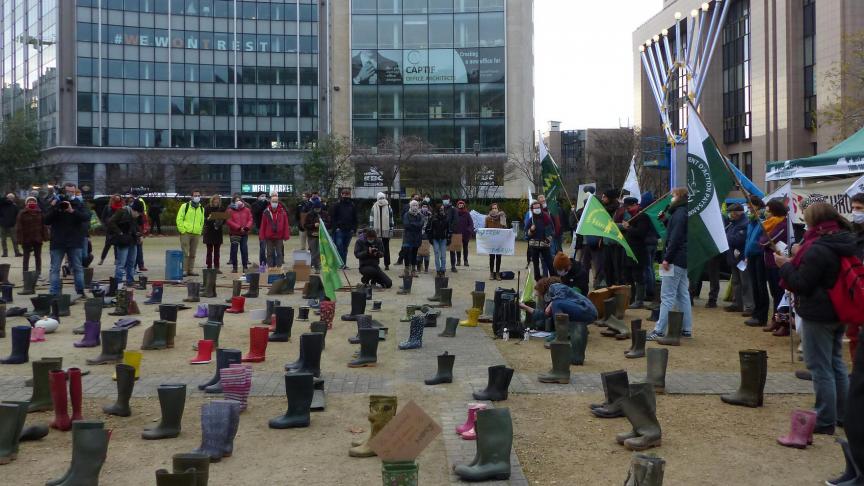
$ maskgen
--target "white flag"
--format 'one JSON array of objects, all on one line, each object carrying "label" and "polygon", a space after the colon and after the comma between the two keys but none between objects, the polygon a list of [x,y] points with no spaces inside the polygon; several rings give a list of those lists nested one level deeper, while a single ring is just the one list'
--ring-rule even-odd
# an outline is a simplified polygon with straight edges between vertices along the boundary
[{"label": "white flag", "polygon": [[625,181],[623,186],[623,190],[628,191],[631,197],[634,197],[641,200],[641,193],[638,182],[635,164],[635,155],[631,160],[631,162],[627,177]]},{"label": "white flag", "polygon": [[790,222],[798,222],[802,214],[800,206],[800,197],[795,194],[792,189],[792,182],[790,181],[785,184],[764,198],[763,199],[766,203],[773,199],[781,199],[784,203],[789,211],[788,215]]},{"label": "white flag", "polygon": [[850,198],[851,198],[855,195],[860,193],[864,193],[864,176],[862,176],[853,183],[844,193]]}]

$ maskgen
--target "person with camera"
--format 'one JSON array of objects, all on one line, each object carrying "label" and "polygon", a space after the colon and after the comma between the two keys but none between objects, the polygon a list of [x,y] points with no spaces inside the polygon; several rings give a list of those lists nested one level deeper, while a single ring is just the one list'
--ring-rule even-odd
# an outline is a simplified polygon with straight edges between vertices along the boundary
[{"label": "person with camera", "polygon": [[108,237],[115,249],[115,278],[118,283],[124,282],[124,273],[126,285],[130,286],[134,285],[138,246],[142,236],[140,229],[140,220],[144,210],[143,204],[136,200],[114,212],[107,224]]},{"label": "person with camera", "polygon": [[380,268],[379,261],[384,255],[383,243],[374,229],[368,229],[359,236],[355,244],[354,253],[359,262],[359,270],[362,276],[361,281],[364,285],[378,285],[384,288],[392,288],[392,281]]},{"label": "person with camera", "polygon": [[[68,191],[61,195],[55,195],[50,201],[50,206],[44,220],[45,225],[51,227],[50,256],[50,294],[59,296],[61,292],[61,268],[64,257],[68,260],[74,279],[74,286],[79,299],[84,299],[84,279],[82,261],[82,242],[86,241],[87,235],[87,225],[90,220],[90,212],[80,199],[70,197]],[[67,185],[74,189],[74,185]]]}]

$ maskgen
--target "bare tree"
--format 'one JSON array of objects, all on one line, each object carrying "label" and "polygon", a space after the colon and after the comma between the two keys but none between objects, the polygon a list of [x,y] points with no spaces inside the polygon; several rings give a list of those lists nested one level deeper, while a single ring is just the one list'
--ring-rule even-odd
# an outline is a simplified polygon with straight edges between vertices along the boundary
[{"label": "bare tree", "polygon": [[[192,151],[171,152],[160,150],[138,150],[128,163],[109,164],[105,182],[106,191],[110,193],[123,193],[136,189],[142,192],[157,193],[180,192],[184,186],[196,185],[198,190],[206,191],[207,187],[200,187],[200,183],[206,185],[206,178],[201,177],[206,169],[199,166],[199,157]],[[175,187],[169,186],[172,170]]]},{"label": "bare tree", "polygon": [[429,146],[422,138],[410,136],[397,139],[389,138],[382,139],[376,147],[355,146],[352,157],[355,166],[360,165],[366,168],[374,168],[381,176],[383,186],[387,188],[387,194],[392,194],[396,179],[398,178],[402,169],[407,167],[421,154],[429,152]]},{"label": "bare tree", "polygon": [[351,163],[351,144],[347,138],[333,135],[328,135],[318,140],[305,157],[302,167],[303,182],[307,189],[318,190],[322,197],[327,198],[332,196],[340,185],[347,185],[353,175],[353,167]]},{"label": "bare tree", "polygon": [[835,141],[842,141],[858,131],[864,124],[864,30],[844,36],[844,48],[847,52],[843,62],[831,68],[825,76],[829,93],[837,93],[837,97],[829,102],[823,104],[823,100],[819,100],[820,108],[817,113],[818,122],[820,127],[832,127],[835,131]]},{"label": "bare tree", "polygon": [[581,183],[596,182],[600,191],[609,188],[621,188],[627,176],[631,160],[635,160],[636,170],[640,188],[643,192],[651,191],[655,194],[663,192],[665,176],[663,171],[646,167],[643,160],[641,131],[638,127],[624,129],[596,130],[586,147],[585,154],[585,172],[588,176]]},{"label": "bare tree", "polygon": [[523,140],[517,148],[507,153],[507,165],[509,169],[508,181],[520,179],[526,180],[534,192],[539,191],[542,187],[542,182],[541,167],[539,157],[539,146],[532,141]]}]

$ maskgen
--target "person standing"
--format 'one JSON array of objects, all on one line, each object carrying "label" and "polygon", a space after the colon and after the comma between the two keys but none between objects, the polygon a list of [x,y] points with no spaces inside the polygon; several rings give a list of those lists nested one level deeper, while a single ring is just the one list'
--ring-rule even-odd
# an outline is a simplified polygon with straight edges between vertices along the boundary
[{"label": "person standing", "polygon": [[309,200],[311,211],[306,215],[304,227],[306,232],[309,248],[311,255],[311,266],[316,273],[320,272],[321,265],[320,260],[319,234],[322,222],[327,226],[329,221],[327,212],[323,208],[323,204],[321,200],[317,195],[313,195]]},{"label": "person standing", "polygon": [[130,204],[134,201],[138,201],[141,203],[143,210],[140,214],[140,220],[139,231],[141,234],[141,238],[139,238],[136,253],[136,264],[139,272],[145,272],[148,270],[145,266],[144,261],[144,256],[143,245],[144,237],[148,235],[150,230],[150,223],[148,215],[148,206],[146,202],[137,190],[133,192],[131,197],[127,204]]},{"label": "person standing", "polygon": [[744,254],[747,261],[747,269],[750,274],[754,303],[753,314],[744,322],[749,327],[765,327],[768,321],[769,309],[769,299],[767,271],[765,265],[764,248],[759,242],[764,233],[762,222],[765,214],[765,203],[757,196],[751,196],[749,203],[749,220]]},{"label": "person standing", "polygon": [[[458,210],[452,205],[450,196],[445,194],[442,198],[442,202],[443,208],[447,217],[451,237],[451,241],[448,245],[448,249],[450,254],[451,272],[455,273],[459,272],[456,268],[456,249],[457,247],[461,249],[461,241],[458,245],[454,244],[452,240],[457,239],[461,239],[461,234],[458,231],[458,223],[459,219],[458,214]],[[455,235],[460,235],[458,238],[454,238]]]},{"label": "person standing", "polygon": [[[502,211],[500,211],[497,203],[491,203],[490,210],[485,220],[485,227],[493,229],[507,229],[507,221],[506,214]],[[501,254],[489,254],[490,280],[498,280],[499,276],[502,256]]]},{"label": "person standing", "polygon": [[433,212],[426,225],[426,237],[432,244],[432,249],[435,254],[435,277],[443,277],[447,271],[447,247],[450,243],[450,223],[447,219],[447,213],[442,205],[438,204]]},{"label": "person standing", "polygon": [[203,231],[204,221],[205,220],[204,209],[201,204],[201,195],[200,191],[193,191],[191,199],[180,206],[177,213],[176,220],[177,229],[180,234],[180,241],[184,259],[184,270],[185,276],[198,276],[199,274],[194,272],[198,241]]},{"label": "person standing", "polygon": [[357,229],[358,224],[357,219],[356,209],[351,197],[351,191],[346,188],[341,190],[341,197],[338,203],[336,203],[330,212],[333,227],[334,237],[334,241],[343,263],[342,269],[347,269],[347,263],[348,249],[352,238]]},{"label": "person standing", "polygon": [[109,204],[106,204],[101,213],[101,220],[103,225],[106,229],[105,234],[105,243],[100,258],[99,265],[103,265],[108,253],[112,246],[110,235],[107,229],[108,223],[115,212],[116,212],[125,206],[124,202],[119,194],[113,194],[110,199]]},{"label": "person standing", "polygon": [[2,257],[8,257],[7,243],[7,239],[11,239],[13,252],[15,257],[19,257],[22,255],[19,248],[19,242],[16,237],[15,226],[16,221],[19,211],[16,201],[16,196],[12,193],[8,193],[4,199],[0,203],[0,239],[2,239]]},{"label": "person standing", "polygon": [[141,234],[139,230],[139,225],[144,211],[143,204],[139,201],[134,201],[129,205],[123,207],[114,213],[110,219],[106,229],[115,249],[115,268],[114,277],[118,283],[125,282],[128,288],[134,285],[135,269],[137,259],[136,255]]},{"label": "person standing", "polygon": [[671,271],[672,275],[661,277],[661,296],[660,315],[655,327],[645,339],[652,341],[664,336],[667,330],[669,313],[675,306],[683,315],[682,337],[692,337],[692,311],[690,303],[689,286],[687,271],[687,207],[688,193],[686,188],[678,187],[672,189],[672,202],[666,211],[667,229],[666,248],[661,267],[665,272]]},{"label": "person standing", "polygon": [[[745,248],[747,236],[748,221],[744,214],[743,206],[737,203],[733,203],[726,207],[729,221],[726,227],[726,234],[729,250],[726,256],[731,273],[730,280],[733,287],[733,303],[724,307],[724,311],[753,314],[753,295],[749,271],[746,267]],[[744,271],[739,266],[743,260]]]},{"label": "person standing", "polygon": [[462,250],[456,252],[456,261],[457,265],[469,266],[468,259],[468,250],[469,244],[475,233],[473,220],[467,208],[465,201],[461,200],[457,202],[457,233],[461,235],[462,239]]},{"label": "person standing", "polygon": [[359,270],[362,276],[361,283],[365,285],[378,285],[384,288],[392,288],[392,280],[380,269],[379,261],[383,255],[383,248],[381,242],[376,233],[373,229],[368,229],[360,235],[355,243],[354,254],[359,263]]},{"label": "person standing", "polygon": [[70,268],[74,278],[74,286],[79,299],[84,299],[84,279],[81,258],[82,254],[81,246],[87,235],[82,230],[84,223],[89,223],[90,217],[90,212],[82,202],[64,195],[51,198],[50,207],[44,219],[45,224],[51,228],[50,257],[50,294],[55,295],[61,295],[61,268],[64,257],[68,260]]},{"label": "person standing", "polygon": [[385,266],[385,270],[389,270],[391,260],[389,243],[393,235],[394,224],[393,211],[391,206],[384,193],[379,191],[376,197],[376,201],[373,205],[370,211],[369,224],[370,226],[382,240],[383,256]]},{"label": "person standing", "polygon": [[[651,230],[644,239],[646,259],[643,266],[644,272],[643,280],[646,288],[646,299],[653,302],[656,290],[656,278],[654,266],[657,250],[657,246],[660,240],[660,236],[654,227],[652,222]],[[642,194],[640,202],[640,207],[642,212],[654,203],[654,194],[649,191]],[[648,305],[653,306],[653,303]]]},{"label": "person standing", "polygon": [[149,206],[147,215],[150,221],[151,228],[153,228],[157,234],[161,235],[163,234],[161,226],[161,215],[164,209],[162,203],[160,199],[157,198],[152,200]]},{"label": "person standing", "polygon": [[411,275],[415,277],[417,272],[413,271],[416,266],[417,252],[422,240],[421,235],[424,225],[423,217],[420,211],[419,201],[411,200],[409,204],[409,209],[405,215],[403,222],[403,248],[405,249],[404,268],[404,275]]},{"label": "person standing", "polygon": [[[552,258],[550,250],[552,237],[554,233],[554,224],[550,216],[542,211],[542,206],[540,202],[536,201],[531,205],[531,216],[525,226],[525,233],[528,237],[529,257],[533,263],[534,275],[535,282],[542,277],[548,277],[552,269]],[[543,262],[542,274],[541,276],[540,260]]]},{"label": "person standing", "polygon": [[563,227],[560,214],[560,206],[558,211],[552,211],[549,207],[545,195],[541,194],[536,199],[541,203],[541,207],[544,213],[548,214],[552,220],[555,228],[552,239],[551,255],[557,254],[562,248],[562,237]]},{"label": "person standing", "polygon": [[[623,274],[622,268],[624,251],[622,247],[611,239],[602,239],[603,266],[606,279],[606,284],[610,286],[619,284],[623,282],[622,278]],[[607,189],[601,196],[601,201],[603,205],[616,224],[623,222],[623,215],[624,211],[619,201],[618,193],[618,189]]]},{"label": "person standing", "polygon": [[652,265],[646,246],[646,239],[655,231],[652,223],[647,215],[640,213],[639,201],[634,197],[626,197],[624,201],[625,210],[624,219],[620,226],[627,243],[633,252],[637,261],[634,261],[628,257],[624,263],[624,267],[628,273],[629,279],[633,284],[635,288],[634,302],[628,307],[632,309],[639,309],[644,307],[644,302],[646,297],[645,270],[645,265]]},{"label": "person standing", "polygon": [[259,249],[259,257],[258,261],[259,265],[266,265],[267,257],[265,240],[261,237],[262,217],[265,210],[269,207],[270,201],[266,193],[259,194],[257,200],[250,207],[255,227],[258,231]]},{"label": "person standing", "polygon": [[229,230],[230,250],[230,262],[233,274],[238,272],[238,263],[237,254],[239,248],[242,258],[242,267],[244,274],[248,271],[249,262],[248,253],[248,238],[249,232],[253,224],[253,218],[251,210],[248,206],[242,199],[240,194],[233,194],[233,201],[227,210],[228,216],[227,225]]},{"label": "person standing", "polygon": [[790,324],[782,320],[773,318],[782,298],[784,293],[779,284],[779,269],[774,260],[775,250],[781,244],[790,247],[787,216],[788,212],[783,201],[776,198],[767,202],[766,220],[762,224],[764,230],[759,242],[764,248],[763,252],[768,288],[773,305],[769,308],[769,315],[772,321],[770,325],[763,329],[767,332],[774,332],[774,336],[788,336],[790,331]]},{"label": "person standing", "polygon": [[284,241],[290,239],[290,221],[286,209],[279,201],[278,196],[271,196],[269,206],[264,210],[262,214],[259,232],[259,238],[265,243],[266,253],[265,264],[271,268],[278,268],[282,266],[284,262]]},{"label": "person standing", "polygon": [[36,198],[32,197],[28,197],[25,202],[25,207],[19,213],[16,219],[16,232],[17,240],[20,244],[23,250],[23,272],[29,271],[29,263],[31,254],[33,255],[37,277],[41,275],[42,267],[41,252],[43,242],[49,239],[47,228],[44,223],[44,216]]},{"label": "person standing", "polygon": [[209,203],[205,209],[205,220],[202,233],[202,238],[206,248],[206,265],[208,269],[215,268],[218,274],[222,273],[220,266],[220,255],[221,247],[224,242],[223,233],[224,220],[219,218],[219,214],[224,212],[221,203],[221,195],[215,195],[210,198]]},{"label": "person standing", "polygon": [[309,250],[307,235],[304,225],[306,216],[310,211],[309,202],[309,192],[303,192],[301,201],[295,206],[295,221],[297,221],[299,238],[300,238],[300,250]]}]

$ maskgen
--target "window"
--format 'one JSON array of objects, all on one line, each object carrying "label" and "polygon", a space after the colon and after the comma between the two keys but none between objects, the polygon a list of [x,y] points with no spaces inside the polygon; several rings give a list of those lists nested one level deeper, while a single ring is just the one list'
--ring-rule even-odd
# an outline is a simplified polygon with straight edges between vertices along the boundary
[{"label": "window", "polygon": [[124,110],[124,106],[123,95],[119,94],[104,94],[103,107],[107,107],[106,111],[110,113],[122,113]]},{"label": "window", "polygon": [[352,0],[352,12],[356,14],[373,14],[377,12],[377,0]]},{"label": "window", "polygon": [[98,74],[94,72],[94,64],[92,58],[79,57],[77,60],[77,72],[78,76],[94,76]]},{"label": "window", "polygon": [[398,15],[378,15],[378,47],[384,49],[397,49],[402,47],[402,17]]},{"label": "window", "polygon": [[405,15],[403,18],[403,47],[406,49],[423,49],[428,48],[428,23],[427,16],[423,15]]},{"label": "window", "polygon": [[427,0],[403,0],[403,13],[408,14],[423,14],[427,13]]},{"label": "window", "polygon": [[454,37],[456,47],[478,47],[479,28],[478,14],[458,14],[454,16]]},{"label": "window", "polygon": [[745,152],[741,155],[743,156],[742,165],[740,168],[747,178],[752,180],[753,175],[752,172],[753,165],[752,156],[752,152]]},{"label": "window", "polygon": [[126,113],[139,113],[139,97],[135,95],[124,95],[124,107],[123,111]]},{"label": "window", "polygon": [[98,111],[96,96],[94,93],[84,92],[79,92],[77,95],[77,111],[82,112],[89,112]]},{"label": "window", "polygon": [[481,13],[479,16],[479,43],[481,47],[491,47],[504,46],[505,29],[504,12],[494,12],[492,13]]},{"label": "window", "polygon": [[750,31],[749,0],[737,0],[729,6],[728,19],[723,32],[723,80],[724,144],[737,143],[751,138],[750,53]]},{"label": "window", "polygon": [[815,34],[815,16],[816,12],[815,7],[815,0],[803,0],[803,12],[804,28],[803,32],[804,54],[804,121],[806,129],[811,130],[816,129],[816,123],[815,114],[817,109],[815,71]]},{"label": "window", "polygon": [[453,47],[453,14],[439,14],[428,16],[429,32],[429,48],[449,48]]}]

